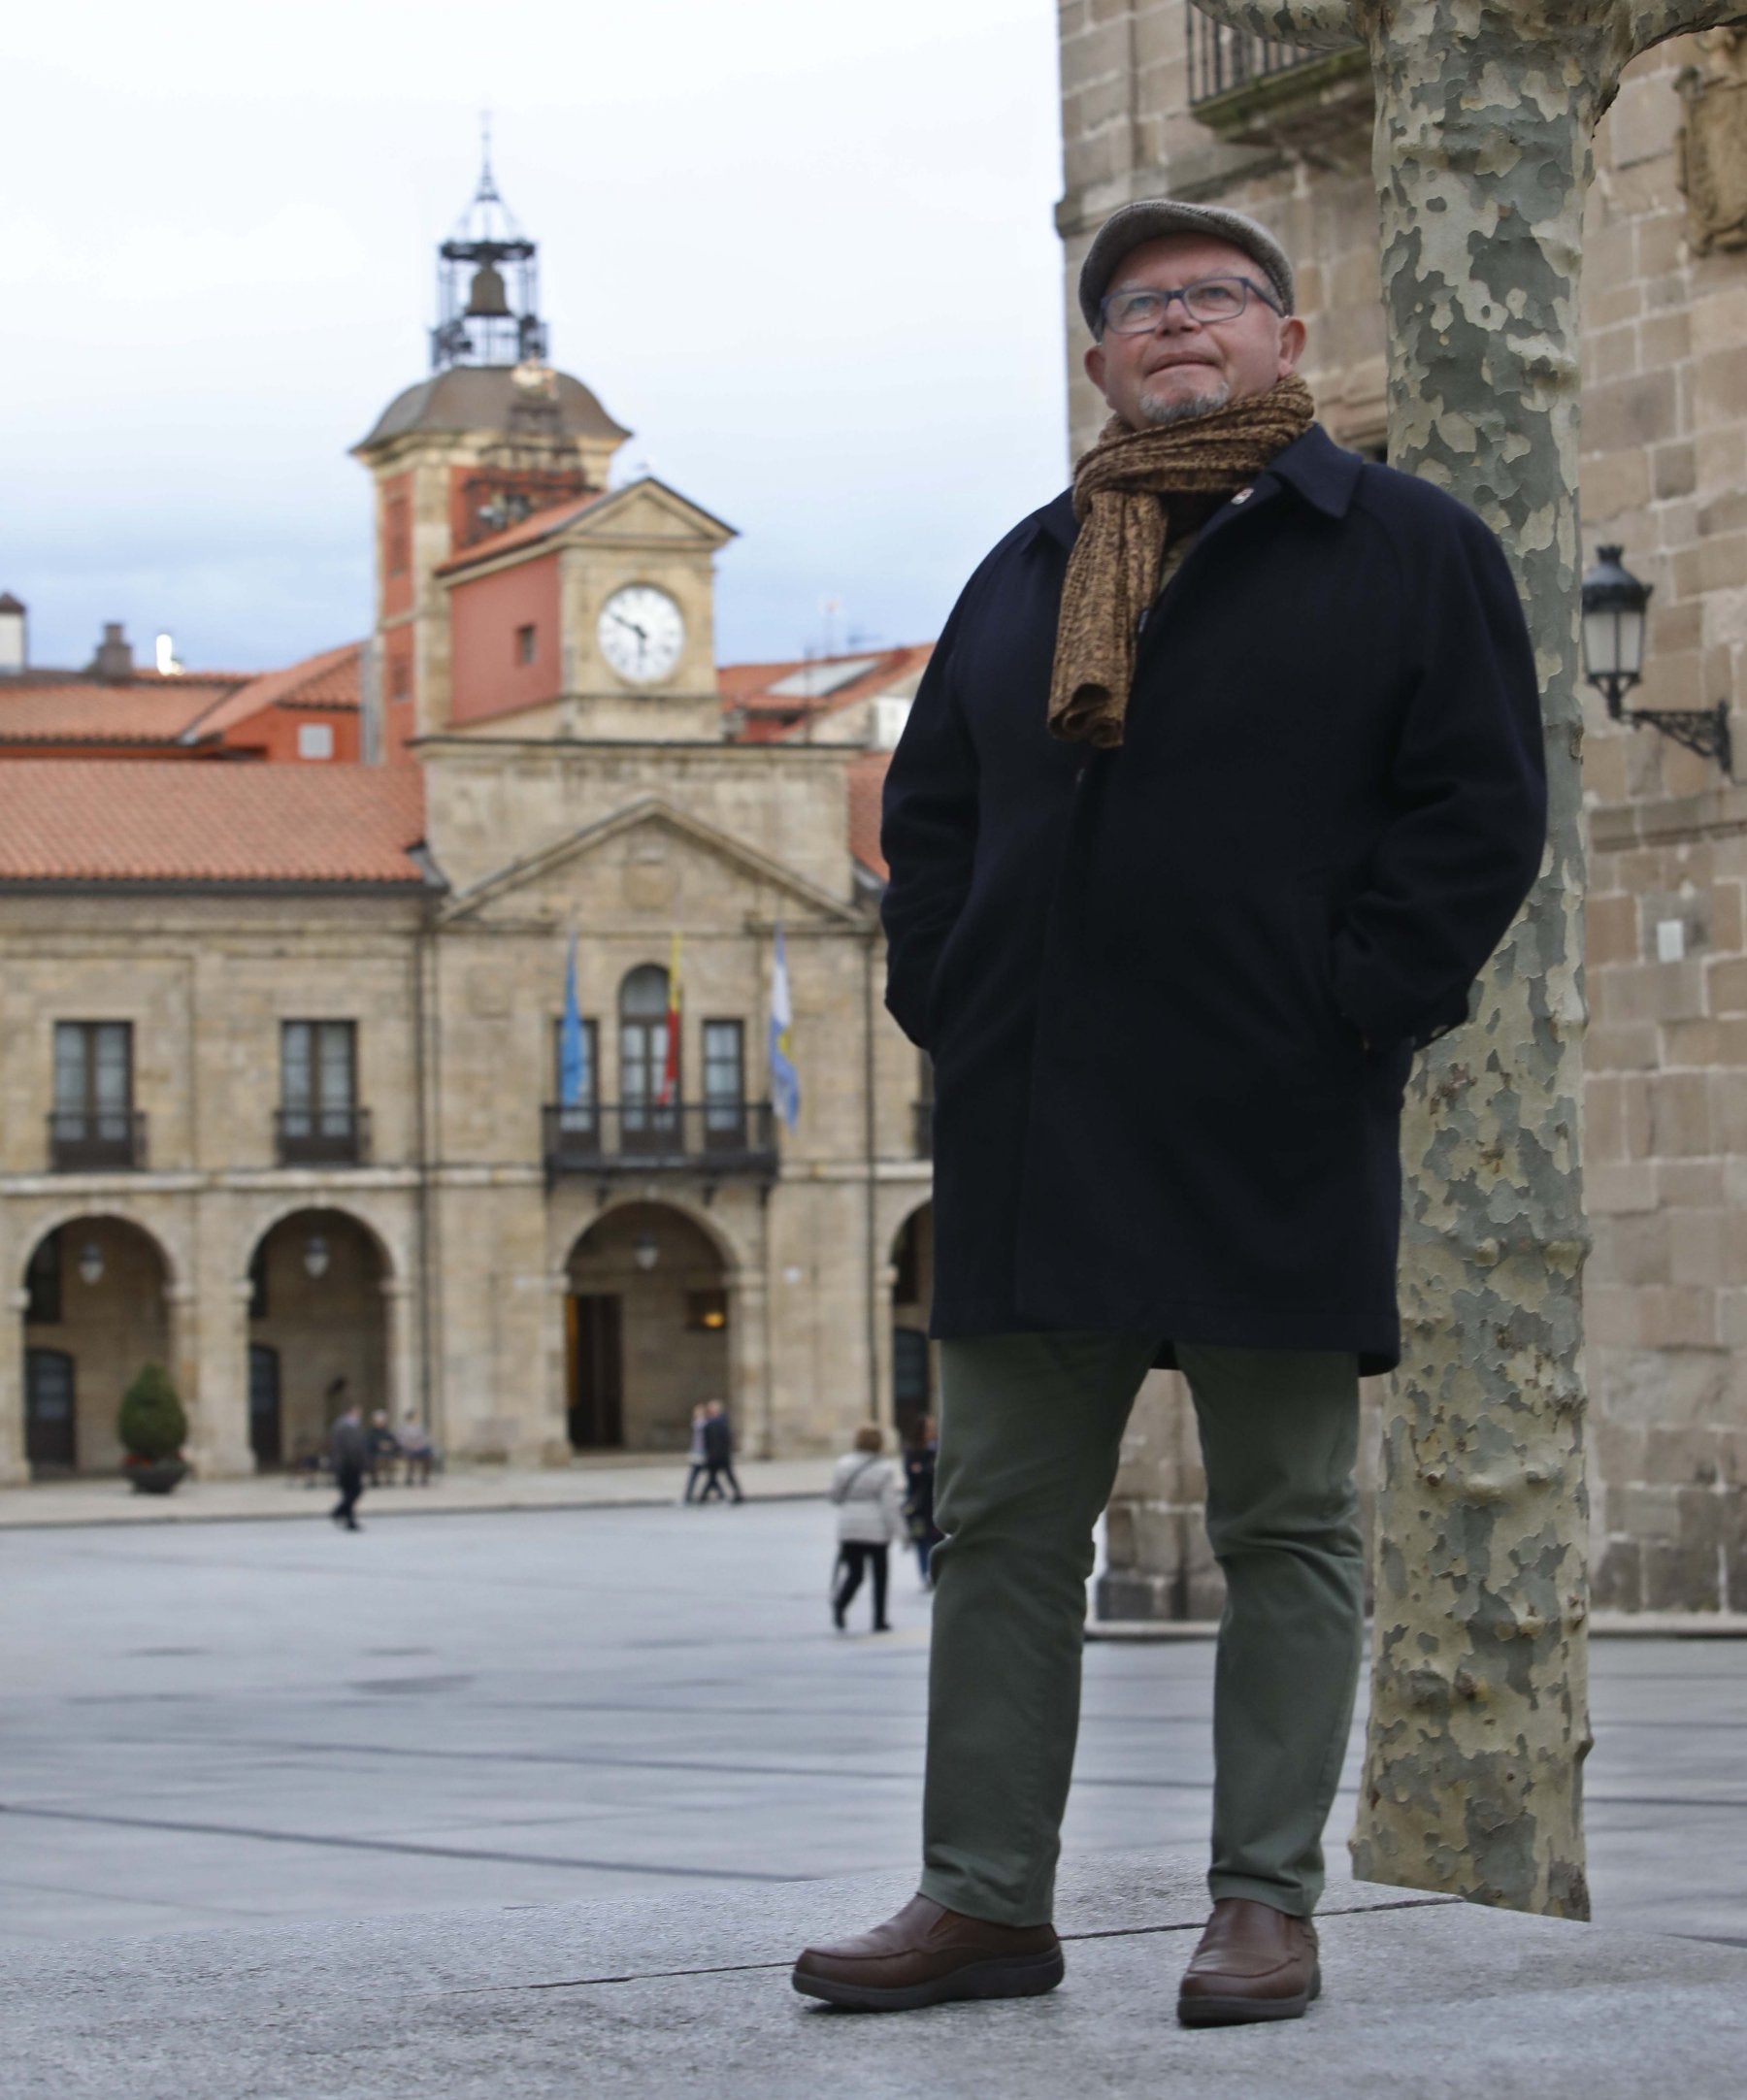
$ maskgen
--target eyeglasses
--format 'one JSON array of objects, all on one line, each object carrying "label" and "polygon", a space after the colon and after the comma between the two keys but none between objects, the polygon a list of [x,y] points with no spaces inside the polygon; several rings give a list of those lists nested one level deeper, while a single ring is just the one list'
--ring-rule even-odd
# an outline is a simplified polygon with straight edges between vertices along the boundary
[{"label": "eyeglasses", "polygon": [[1172,302],[1180,299],[1189,317],[1201,324],[1211,324],[1235,320],[1243,313],[1252,294],[1278,314],[1284,312],[1278,301],[1255,281],[1237,276],[1214,276],[1175,289],[1134,288],[1109,294],[1101,305],[1105,329],[1119,335],[1137,335],[1154,331],[1163,321]]}]

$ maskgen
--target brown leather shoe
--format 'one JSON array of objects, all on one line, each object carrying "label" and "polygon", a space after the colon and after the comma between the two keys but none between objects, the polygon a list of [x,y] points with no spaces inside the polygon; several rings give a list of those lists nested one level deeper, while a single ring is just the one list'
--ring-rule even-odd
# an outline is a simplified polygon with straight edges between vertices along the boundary
[{"label": "brown leather shoe", "polygon": [[1285,1914],[1256,1900],[1230,1897],[1218,1899],[1179,1988],[1178,2017],[1183,2025],[1198,2026],[1301,2018],[1321,1989],[1317,1935],[1309,1920]]},{"label": "brown leather shoe", "polygon": [[1011,1927],[954,1913],[919,1893],[890,1920],[858,1937],[803,1952],[791,1976],[794,1989],[841,2007],[866,2011],[906,2010],[949,2001],[1032,1995],[1049,1991],[1062,1981],[1065,1966],[1060,1943],[1052,1926]]}]

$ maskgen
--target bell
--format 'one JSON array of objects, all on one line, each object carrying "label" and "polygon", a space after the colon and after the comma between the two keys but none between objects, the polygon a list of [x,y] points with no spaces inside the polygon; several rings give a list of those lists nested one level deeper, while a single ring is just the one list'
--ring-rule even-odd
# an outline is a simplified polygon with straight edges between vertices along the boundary
[{"label": "bell", "polygon": [[488,263],[480,267],[474,275],[466,313],[470,317],[511,317],[503,277],[496,267]]}]

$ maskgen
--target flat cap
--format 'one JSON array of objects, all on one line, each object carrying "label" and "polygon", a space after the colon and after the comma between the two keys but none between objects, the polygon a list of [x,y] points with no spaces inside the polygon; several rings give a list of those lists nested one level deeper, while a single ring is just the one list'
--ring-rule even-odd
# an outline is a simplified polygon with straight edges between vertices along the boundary
[{"label": "flat cap", "polygon": [[1081,312],[1095,338],[1102,330],[1102,302],[1124,257],[1139,245],[1171,235],[1196,234],[1225,242],[1248,254],[1262,269],[1288,314],[1295,310],[1294,269],[1280,246],[1261,224],[1246,215],[1225,208],[1156,199],[1137,201],[1117,211],[1103,224],[1085,258],[1077,283]]}]

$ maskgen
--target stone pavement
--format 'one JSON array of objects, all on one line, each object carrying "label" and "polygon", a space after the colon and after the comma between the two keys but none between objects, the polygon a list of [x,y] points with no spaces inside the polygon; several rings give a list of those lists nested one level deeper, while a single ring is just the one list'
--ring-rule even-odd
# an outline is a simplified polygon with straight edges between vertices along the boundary
[{"label": "stone pavement", "polygon": [[[331,1481],[306,1482],[282,1473],[206,1483],[190,1477],[168,1496],[138,1494],[121,1479],[73,1479],[0,1490],[0,1529],[114,1524],[162,1524],[310,1518],[321,1494],[334,1494]],[[425,1487],[391,1486],[367,1492],[372,1517],[447,1513],[659,1505],[677,1501],[687,1477],[687,1463],[601,1455],[554,1468],[518,1469],[502,1466],[450,1467]],[[829,1485],[832,1459],[777,1460],[736,1460],[736,1473],[748,1498],[768,1499],[821,1495]]]},{"label": "stone pavement", "polygon": [[[757,1500],[742,1508],[625,1507],[395,1517],[346,1536],[325,1522],[326,1498],[287,1493],[304,1522],[68,1526],[0,1532],[0,1944],[229,1931],[406,1912],[579,1903],[664,1890],[699,1894],[882,1871],[912,1856],[922,1754],[929,1601],[907,1560],[893,1572],[894,1635],[871,1638],[865,1598],[846,1636],[832,1632],[825,1603],[833,1517],[821,1500]],[[1747,1942],[1747,1642],[1663,1639],[1598,1642],[1591,1657],[1597,1746],[1585,1776],[1596,1918],[1610,1927]],[[1079,1754],[1065,1837],[1071,1859],[1141,1849],[1192,1857],[1204,1846],[1210,1775],[1211,1643],[1090,1647]],[[1357,1724],[1331,1830],[1332,1901],[1340,1893],[1362,1749]]]},{"label": "stone pavement", "polygon": [[1035,2100],[1181,2093],[1199,2100],[1735,2100],[1747,2055],[1747,1951],[1492,1913],[1384,1889],[1343,1889],[1324,1917],[1325,1995],[1302,2023],[1188,2033],[1174,2025],[1170,1999],[1205,1902],[1199,1870],[1171,1855],[1127,1854],[1068,1869],[1056,1916],[1070,1943],[1068,1983],[1050,1998],[885,2017],[840,2015],[793,1995],[784,1971],[800,1944],[883,1916],[909,1891],[908,1876],[515,1910],[471,1910],[0,1954],[0,2014],[7,2092],[94,2100],[528,2100],[546,2095],[728,2100]]}]

